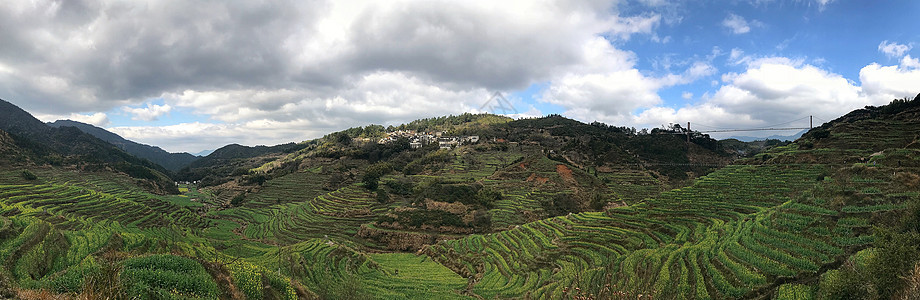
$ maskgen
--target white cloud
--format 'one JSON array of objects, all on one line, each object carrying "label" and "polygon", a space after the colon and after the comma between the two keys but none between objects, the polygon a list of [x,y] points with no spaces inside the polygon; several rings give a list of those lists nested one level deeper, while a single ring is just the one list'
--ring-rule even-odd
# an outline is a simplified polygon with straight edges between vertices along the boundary
[{"label": "white cloud", "polygon": [[681,97],[686,100],[691,100],[693,97],[694,96],[692,92],[688,92],[686,91],[681,94]]},{"label": "white cloud", "polygon": [[635,54],[618,50],[602,39],[598,38],[584,48],[586,60],[582,66],[561,74],[550,81],[550,85],[540,97],[539,101],[555,104],[564,108],[566,116],[589,122],[597,120],[613,124],[621,124],[631,121],[631,116],[635,111],[652,107],[663,103],[657,91],[664,87],[689,83],[716,73],[716,68],[706,62],[699,61],[691,63],[682,74],[667,74],[660,77],[647,76],[635,68]]},{"label": "white cloud", "polygon": [[677,123],[682,125],[689,121],[691,122],[691,129],[698,130],[702,130],[699,128],[694,128],[692,123],[702,123],[711,126],[731,126],[732,128],[756,126],[761,122],[748,115],[731,112],[721,107],[708,103],[676,109],[668,107],[656,107],[648,109],[634,116],[632,120],[633,124],[640,124],[644,127],[661,127],[664,125]]},{"label": "white cloud", "polygon": [[764,120],[764,124],[774,121],[786,121],[794,119],[807,112],[835,115],[842,114],[865,105],[865,100],[860,94],[860,88],[841,76],[810,65],[802,65],[792,60],[784,59],[766,59],[729,80],[728,84],[720,88],[708,101],[731,112],[749,115],[756,119]]},{"label": "white cloud", "polygon": [[908,69],[913,69],[920,68],[920,59],[916,58],[913,58],[909,55],[905,55],[902,59],[900,63],[901,68]]},{"label": "white cloud", "polygon": [[[748,128],[773,125],[799,119],[809,115],[823,116],[828,119],[867,105],[882,105],[893,99],[893,92],[902,86],[894,84],[898,82],[906,83],[919,75],[912,75],[904,70],[867,66],[861,73],[864,86],[859,86],[840,75],[804,63],[800,60],[778,57],[768,57],[750,61],[745,72],[723,74],[723,84],[712,96],[704,95],[701,103],[678,108],[654,107],[634,115],[630,123],[640,126],[658,126],[671,123],[683,124],[688,121],[714,127],[733,128]],[[807,119],[791,124],[785,124],[786,127],[808,127]],[[874,84],[868,81],[873,80],[884,87],[872,88]],[[718,137],[725,137],[731,134],[713,134]],[[775,133],[762,133],[766,135]]]},{"label": "white cloud", "polygon": [[[797,0],[796,3],[803,3],[809,6],[813,4],[818,6],[819,10],[823,10],[830,4],[837,0]],[[749,0],[748,2],[755,6],[759,6],[773,4],[777,0]],[[780,3],[785,3],[784,1],[780,1]]]},{"label": "white cloud", "polygon": [[[654,39],[654,31],[665,18],[658,10],[673,9],[663,1],[646,1],[652,11],[621,13],[621,1],[484,1],[328,1],[216,2],[193,5],[175,0],[147,3],[101,0],[88,2],[39,0],[29,4],[0,5],[0,33],[10,46],[0,48],[0,87],[13,102],[34,113],[65,114],[75,111],[106,111],[119,108],[138,120],[155,120],[180,107],[209,120],[224,122],[227,127],[209,127],[208,135],[220,130],[232,131],[254,121],[270,121],[285,126],[296,124],[298,132],[275,142],[299,141],[312,137],[308,132],[333,130],[373,123],[399,123],[422,117],[459,113],[476,109],[494,91],[512,91],[547,82],[561,92],[568,85],[595,87],[594,95],[610,96],[602,85],[625,78],[640,87],[613,87],[643,97],[641,105],[660,100],[654,94],[660,79],[641,74],[634,66],[634,55],[611,46],[642,34]],[[166,103],[153,106],[151,100],[162,98]],[[667,43],[669,36],[656,40]]]},{"label": "white cloud", "polygon": [[734,34],[744,34],[750,32],[751,28],[748,22],[741,16],[737,15],[731,12],[722,22],[722,26],[727,28]]},{"label": "white cloud", "polygon": [[438,115],[462,113],[476,108],[489,99],[490,93],[482,88],[458,89],[446,89],[433,82],[399,72],[388,72],[380,71],[357,78],[334,93],[327,93],[301,89],[255,90],[250,89],[236,90],[204,91],[187,90],[181,93],[168,93],[160,96],[177,107],[191,108],[194,113],[207,115],[224,122],[236,123],[260,119],[271,119],[285,122],[300,119],[309,119],[313,126],[332,126],[336,128],[342,126],[342,122],[347,125],[365,125],[369,122],[388,123]]},{"label": "white cloud", "polygon": [[881,42],[878,46],[878,51],[883,53],[889,57],[900,57],[913,48],[909,45],[900,44],[893,42],[889,42],[886,40]]},{"label": "white cloud", "polygon": [[89,124],[96,126],[102,127],[108,125],[110,121],[106,113],[97,112],[99,113],[86,114],[74,113],[67,115],[33,114],[36,118],[44,122],[53,122],[59,120],[70,120],[84,123]]},{"label": "white cloud", "polygon": [[822,10],[829,4],[836,1],[837,0],[814,0],[818,5],[820,10],[821,8]]},{"label": "white cloud", "polygon": [[651,15],[636,16],[621,18],[617,18],[612,21],[608,32],[617,36],[621,39],[629,39],[630,36],[639,33],[651,33],[652,29],[659,24],[661,20],[661,16],[657,14],[649,14]]},{"label": "white cloud", "polygon": [[703,62],[695,62],[685,73],[684,77],[686,78],[683,82],[689,83],[701,78],[706,77],[713,75],[717,73],[717,69],[709,63]]},{"label": "white cloud", "polygon": [[531,105],[527,111],[519,113],[509,114],[505,114],[503,115],[514,119],[528,118],[531,118],[542,117],[544,114],[539,110],[535,107]]},{"label": "white cloud", "polygon": [[883,104],[894,99],[898,99],[908,97],[913,98],[920,90],[920,68],[918,68],[916,59],[908,59],[907,64],[903,60],[901,66],[884,66],[874,63],[862,68],[859,73],[859,77],[864,91],[876,104]]},{"label": "white cloud", "polygon": [[730,52],[729,59],[728,59],[730,63],[734,64],[738,64],[745,63],[749,60],[749,57],[745,56],[744,55],[744,51],[740,49],[736,48],[733,48]]},{"label": "white cloud", "polygon": [[173,109],[169,104],[159,105],[148,103],[146,107],[136,108],[127,107],[123,107],[122,110],[129,113],[133,115],[132,120],[154,121],[160,117],[168,113]]},{"label": "white cloud", "polygon": [[570,74],[553,82],[542,96],[542,101],[558,105],[567,109],[566,115],[584,120],[599,120],[620,119],[628,115],[638,108],[654,106],[662,102],[656,91],[662,86],[653,78],[644,77],[636,69],[599,74]]},{"label": "white cloud", "polygon": [[[201,122],[162,127],[119,127],[112,129],[131,138],[173,150],[192,151],[215,148],[227,143],[266,144],[306,140],[332,131],[371,123],[394,124],[424,117],[474,111],[495,91],[521,90],[535,84],[548,86],[537,100],[562,106],[566,115],[586,121],[658,126],[684,117],[737,119],[746,124],[764,124],[810,108],[805,103],[833,112],[878,102],[887,97],[904,94],[917,72],[918,60],[906,55],[898,66],[869,65],[860,72],[862,87],[800,59],[762,57],[732,48],[729,63],[747,70],[719,75],[712,58],[691,57],[655,73],[638,70],[636,54],[617,47],[643,34],[656,43],[669,43],[670,36],[659,37],[656,31],[663,21],[667,26],[682,22],[680,14],[668,1],[642,0],[652,11],[621,9],[624,1],[486,1],[331,1],[211,2],[195,5],[175,0],[146,3],[103,0],[82,2],[39,0],[24,4],[17,2],[0,6],[0,34],[6,42],[0,49],[0,91],[31,112],[60,115],[122,108],[138,120],[155,120],[178,108],[201,116]],[[660,89],[694,82],[705,78],[719,90],[698,96],[700,103],[682,108],[661,107]],[[732,34],[745,34],[765,24],[731,13],[721,22]],[[879,51],[904,55],[910,46],[884,42]],[[105,124],[105,114],[93,116],[91,122]],[[806,4],[826,6],[833,1],[817,0]],[[532,107],[520,117],[540,113]],[[150,100],[163,98],[163,105],[153,105]]]},{"label": "white cloud", "polygon": [[226,145],[229,141],[250,146],[261,145],[276,145],[279,140],[298,141],[290,138],[297,136],[309,136],[318,137],[325,133],[318,130],[309,130],[309,125],[301,121],[283,122],[278,122],[270,120],[258,120],[237,124],[222,124],[193,122],[166,126],[147,126],[113,127],[106,129],[127,139],[147,144],[158,145],[170,152],[186,152],[193,153],[208,149],[212,150]]}]

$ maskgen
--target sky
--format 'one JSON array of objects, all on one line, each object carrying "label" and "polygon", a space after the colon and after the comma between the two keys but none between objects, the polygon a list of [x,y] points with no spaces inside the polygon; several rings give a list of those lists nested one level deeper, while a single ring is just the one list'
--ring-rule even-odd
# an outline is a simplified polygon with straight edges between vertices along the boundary
[{"label": "sky", "polygon": [[[814,116],[816,125],[866,105],[880,105],[920,93],[920,29],[916,22],[920,1],[771,0],[672,1],[656,0],[574,1],[570,0],[480,1],[178,1],[75,1],[13,1],[0,2],[0,98],[18,105],[44,121],[70,119],[100,126],[134,141],[159,146],[171,152],[200,152],[228,144],[269,145],[308,140],[342,129],[371,124],[396,125],[421,118],[473,112],[499,112],[517,118],[558,114],[585,122],[600,121],[611,125],[648,128],[691,122],[692,129],[703,130],[771,127],[807,127],[807,116]],[[493,111],[490,99],[497,92],[510,102],[514,110]],[[781,132],[744,132],[748,136],[785,134]]]}]

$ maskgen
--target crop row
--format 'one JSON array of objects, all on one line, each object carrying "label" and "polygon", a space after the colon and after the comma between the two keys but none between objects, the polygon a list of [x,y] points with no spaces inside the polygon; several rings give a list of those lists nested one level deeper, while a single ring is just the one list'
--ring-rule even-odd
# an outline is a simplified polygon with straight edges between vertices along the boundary
[{"label": "crop row", "polygon": [[[843,251],[825,237],[788,229],[781,220],[794,219],[812,219],[819,223],[837,214],[833,211],[791,202],[787,195],[812,185],[821,167],[731,166],[702,178],[693,186],[663,193],[658,197],[631,206],[616,208],[606,213],[584,213],[533,222],[500,233],[442,242],[430,248],[427,252],[459,272],[481,274],[474,291],[485,298],[512,296],[558,297],[576,287],[590,288],[597,278],[610,278],[608,282],[626,294],[655,294],[666,297],[681,295],[703,298],[727,296],[738,297],[766,283],[767,277],[788,276],[815,271]],[[548,266],[559,271],[552,274],[541,272]]]}]

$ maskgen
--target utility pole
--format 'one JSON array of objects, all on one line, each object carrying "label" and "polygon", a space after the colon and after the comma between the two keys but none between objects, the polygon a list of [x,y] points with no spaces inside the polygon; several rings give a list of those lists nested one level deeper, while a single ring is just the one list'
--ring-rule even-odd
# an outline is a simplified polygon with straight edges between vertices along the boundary
[{"label": "utility pole", "polygon": [[690,123],[688,120],[687,125],[687,142],[689,145],[690,141]]},{"label": "utility pole", "polygon": [[808,122],[810,122],[809,129],[812,129],[813,127],[813,116],[810,115],[809,118],[810,121]]}]

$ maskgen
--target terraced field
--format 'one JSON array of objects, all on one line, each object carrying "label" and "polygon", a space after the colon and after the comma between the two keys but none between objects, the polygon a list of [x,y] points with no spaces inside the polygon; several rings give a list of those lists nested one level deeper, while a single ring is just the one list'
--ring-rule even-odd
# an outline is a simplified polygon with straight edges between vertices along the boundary
[{"label": "terraced field", "polygon": [[822,184],[815,179],[827,169],[822,165],[766,166],[730,166],[700,179],[693,186],[663,193],[660,197],[601,213],[583,213],[533,222],[505,232],[442,242],[427,249],[426,253],[461,274],[472,276],[477,280],[473,292],[484,297],[512,297],[557,298],[576,293],[575,288],[594,294],[651,295],[670,299],[679,295],[698,298],[740,297],[754,293],[778,279],[807,276],[832,263],[849,248],[859,247],[873,241],[863,230],[847,230],[848,226],[865,226],[867,214],[877,210],[898,209],[892,206],[862,206],[832,210],[816,206],[813,199],[803,197],[789,198]]},{"label": "terraced field", "polygon": [[[363,298],[394,299],[405,298],[470,299],[460,294],[468,281],[423,255],[417,256],[412,254],[392,253],[367,255],[351,248],[325,239],[310,239],[303,242],[279,249],[284,271],[289,272],[309,289],[328,299],[346,299]],[[262,264],[268,266],[278,266],[278,251],[263,257]]]},{"label": "terraced field", "polygon": [[607,171],[596,174],[609,188],[606,197],[615,201],[630,204],[655,196],[666,190],[664,184],[657,179],[651,176],[649,172],[635,169],[624,168]]},{"label": "terraced field", "polygon": [[340,241],[355,240],[354,236],[362,224],[371,221],[375,214],[387,208],[378,203],[366,190],[356,185],[349,185],[338,190],[317,196],[309,201],[296,202],[259,209],[255,209],[246,207],[223,210],[216,214],[247,225],[241,233],[247,238],[282,244],[291,244],[313,238],[332,237]]},{"label": "terraced field", "polygon": [[[79,230],[86,224],[104,220],[115,221],[125,226],[135,226],[141,228],[161,227],[170,224],[191,228],[204,228],[211,225],[209,220],[201,218],[189,208],[180,206],[143,192],[122,190],[116,185],[97,185],[108,182],[97,178],[79,183],[49,183],[33,182],[0,186],[0,196],[3,200],[0,205],[4,211],[28,212],[46,216],[55,215],[55,218],[45,218],[45,220],[59,228],[71,230]],[[96,190],[83,187],[88,185],[96,187]]]},{"label": "terraced field", "polygon": [[282,177],[267,181],[258,193],[254,193],[244,201],[244,207],[255,209],[265,208],[274,205],[290,203],[299,203],[309,201],[315,197],[321,195],[326,192],[323,185],[329,175],[324,175],[316,170],[301,172],[295,172]]}]

